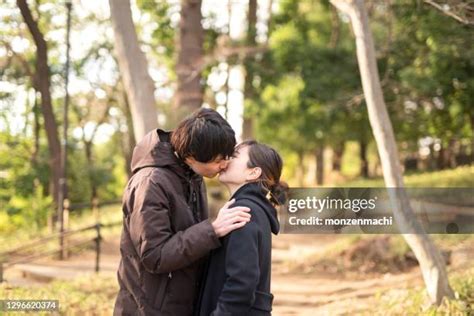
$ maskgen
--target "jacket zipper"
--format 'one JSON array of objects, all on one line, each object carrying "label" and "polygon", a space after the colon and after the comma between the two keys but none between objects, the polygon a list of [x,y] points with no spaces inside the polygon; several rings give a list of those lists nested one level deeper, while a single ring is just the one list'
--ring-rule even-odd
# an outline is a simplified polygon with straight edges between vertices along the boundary
[{"label": "jacket zipper", "polygon": [[166,296],[166,292],[169,284],[169,281],[170,283],[172,278],[172,274],[170,271],[166,279],[164,280],[165,282],[162,289],[159,290],[159,293],[157,293],[157,299],[159,299],[157,308],[161,311],[163,306],[164,301]]},{"label": "jacket zipper", "polygon": [[[191,187],[192,192],[191,199],[191,205],[190,205],[193,215],[195,223],[199,223],[199,216],[197,212],[197,195],[195,190]],[[192,186],[191,182],[190,183]]]}]

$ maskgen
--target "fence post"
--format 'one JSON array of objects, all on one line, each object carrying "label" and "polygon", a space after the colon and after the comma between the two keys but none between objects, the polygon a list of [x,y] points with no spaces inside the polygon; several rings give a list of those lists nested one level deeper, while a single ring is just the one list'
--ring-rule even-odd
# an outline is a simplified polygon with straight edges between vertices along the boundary
[{"label": "fence post", "polygon": [[100,253],[101,249],[100,245],[102,237],[101,236],[100,228],[101,224],[99,223],[98,222],[95,226],[97,235],[95,239],[96,247],[96,257],[95,268],[95,272],[98,273],[100,269]]},{"label": "fence post", "polygon": [[100,223],[99,201],[97,197],[94,197],[92,200],[92,212],[95,219],[96,223]]},{"label": "fence post", "polygon": [[2,283],[4,281],[3,276],[3,270],[4,272],[3,266],[3,262],[4,261],[0,260],[0,283]]},{"label": "fence post", "polygon": [[68,247],[68,238],[64,236],[64,233],[68,231],[69,229],[69,213],[70,203],[68,199],[64,199],[63,208],[63,230],[61,233],[61,259],[67,259],[69,254]]}]

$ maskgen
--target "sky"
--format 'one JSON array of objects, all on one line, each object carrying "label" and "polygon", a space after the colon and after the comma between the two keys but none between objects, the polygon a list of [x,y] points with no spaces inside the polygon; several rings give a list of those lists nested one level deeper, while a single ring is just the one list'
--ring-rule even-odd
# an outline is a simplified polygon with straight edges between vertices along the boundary
[{"label": "sky", "polygon": [[[114,85],[116,71],[114,70],[115,64],[111,58],[104,58],[104,62],[100,64],[86,65],[85,78],[79,78],[73,74],[70,77],[69,90],[71,94],[94,91],[97,98],[106,98],[105,92],[95,87],[94,83],[106,82]],[[244,79],[242,66],[233,66],[230,72],[229,85],[230,89],[229,96],[228,120],[239,138],[242,132],[243,92]],[[102,36],[113,38],[113,31],[110,23],[106,23],[104,27],[99,28],[93,24],[79,30],[73,26],[71,32],[71,59],[73,60],[81,58],[97,37]],[[13,92],[15,96],[14,109],[8,119],[13,128],[12,133],[20,132],[25,123],[25,104],[28,97],[31,101],[33,96],[28,96],[26,91],[12,83],[0,81],[0,91],[6,91]],[[101,19],[108,20],[109,14],[108,1],[86,0],[72,0],[74,15],[79,19],[85,19],[89,13],[94,12]],[[248,4],[248,0],[231,0],[232,10],[230,29],[230,35],[234,40],[244,36]],[[203,0],[202,10],[203,16],[215,14],[217,26],[226,26],[228,22],[228,1],[216,0]],[[269,0],[258,0],[258,21],[257,30],[260,40],[264,40],[266,33],[266,22],[268,15]],[[158,65],[148,55],[149,72],[157,87],[168,81],[166,68]],[[222,70],[210,75],[207,83],[216,90],[225,81],[227,64],[222,63],[216,68]],[[49,32],[49,36],[64,46],[60,51],[62,55],[56,56],[60,61],[65,62],[65,46],[63,39],[65,38],[65,27],[60,29]],[[98,129],[96,143],[102,143],[106,141],[112,136],[114,129],[111,125],[105,124]],[[146,25],[151,17],[139,11],[132,0],[132,13],[136,25]],[[171,100],[174,91],[168,87],[156,89],[154,97],[158,100]],[[30,45],[27,39],[17,37],[10,44],[16,52],[21,53]],[[52,16],[52,23],[56,25],[66,25],[66,14]],[[52,90],[53,98],[60,98],[64,96],[64,88],[53,84]],[[13,13],[19,14],[5,7],[0,9],[0,20]],[[70,134],[77,138],[81,137],[82,129],[71,127]],[[151,35],[145,27],[139,35],[139,39],[147,40]],[[217,104],[223,104],[225,100],[225,94],[217,93]],[[50,10],[55,5],[47,2],[42,5],[41,10]],[[179,20],[179,12],[170,17],[176,24]],[[92,123],[86,126],[86,133],[91,132],[94,127]],[[0,111],[11,103],[0,102]],[[0,44],[0,57],[7,52]],[[13,0],[8,0],[10,7],[16,10]],[[180,0],[167,0],[172,4],[178,5]],[[224,116],[224,107],[220,106],[217,110]],[[0,119],[0,130],[5,129],[4,122]],[[149,53],[144,46],[145,54]]]}]

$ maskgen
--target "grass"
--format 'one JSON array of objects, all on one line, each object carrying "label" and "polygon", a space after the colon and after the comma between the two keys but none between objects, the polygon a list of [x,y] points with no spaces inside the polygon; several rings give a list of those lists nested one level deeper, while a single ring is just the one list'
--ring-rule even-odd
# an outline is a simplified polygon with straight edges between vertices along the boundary
[{"label": "grass", "polygon": [[409,315],[432,316],[438,316],[445,315],[456,316],[473,315],[474,311],[474,266],[469,269],[461,272],[454,272],[449,274],[450,283],[455,293],[455,299],[445,299],[440,306],[434,306],[430,304],[425,287],[419,287],[412,289],[394,289],[384,293],[379,293],[376,297],[377,303],[373,305],[371,310],[366,311],[366,315]]},{"label": "grass", "polygon": [[[335,273],[353,278],[364,278],[371,274],[378,275],[386,273],[400,273],[418,263],[411,261],[407,261],[407,258],[414,258],[412,252],[402,235],[383,235],[359,234],[357,235],[338,235],[336,241],[332,242],[330,247],[323,251],[296,258],[290,258],[284,263],[289,271],[296,273],[301,272],[308,274],[316,272]],[[454,235],[438,234],[432,234],[430,237],[439,250],[443,252],[451,250],[461,244],[474,243],[474,235],[470,234],[458,234]],[[373,253],[372,249],[377,244],[376,240],[382,239],[388,236],[388,243],[382,243],[384,250]],[[351,252],[355,254],[347,257],[347,252]],[[362,244],[367,244],[363,248],[359,248]],[[371,269],[364,269],[369,266]]]},{"label": "grass", "polygon": [[[113,311],[113,304],[118,290],[118,286],[115,274],[99,273],[82,276],[73,280],[63,281],[56,281],[44,285],[12,286],[7,283],[0,283],[0,299],[50,299],[59,300],[60,312],[55,314],[66,315],[111,315]],[[47,227],[38,231],[17,230],[12,234],[3,237],[0,243],[0,251],[20,246],[24,242],[51,234]],[[72,213],[70,217],[70,229],[74,229],[94,225],[96,220],[90,209],[85,209],[80,212]],[[116,223],[122,221],[122,213],[119,205],[111,205],[100,208],[100,215],[101,223],[106,224]],[[101,233],[104,238],[117,238],[121,230],[121,225],[102,229]],[[33,250],[54,250],[58,248],[58,243],[55,239]],[[95,231],[87,231],[74,238],[84,239],[91,239],[95,237]],[[34,315],[51,315],[51,312],[41,312]],[[20,313],[8,313],[8,315],[23,315],[24,311]],[[94,247],[91,241],[90,246]],[[75,248],[75,252],[80,250]]]},{"label": "grass", "polygon": [[[414,173],[404,175],[404,180],[406,187],[426,188],[441,187],[455,187],[474,188],[474,166],[464,166],[454,169],[428,172]],[[351,187],[383,187],[385,186],[383,178],[379,177],[380,178],[366,179],[356,179],[337,183],[336,186]]]},{"label": "grass", "polygon": [[[426,202],[472,207],[473,203],[474,189],[474,166],[464,166],[455,169],[429,172],[406,174],[404,178],[405,187],[408,188],[407,192],[411,200],[422,200]],[[343,182],[339,181],[334,187],[345,187],[362,188],[366,187],[373,188],[383,188],[385,185],[383,178],[375,178],[371,179],[356,179]]]},{"label": "grass", "polygon": [[[109,274],[93,274],[88,276],[79,277],[71,281],[55,281],[46,285],[25,287],[23,286],[11,286],[4,283],[0,285],[0,298],[4,300],[9,299],[24,299],[33,300],[38,299],[59,301],[59,315],[112,315],[114,301],[118,291],[118,287],[116,277]],[[35,313],[35,315],[51,315],[50,311],[49,312]],[[23,313],[9,313],[9,315],[23,315]]]}]

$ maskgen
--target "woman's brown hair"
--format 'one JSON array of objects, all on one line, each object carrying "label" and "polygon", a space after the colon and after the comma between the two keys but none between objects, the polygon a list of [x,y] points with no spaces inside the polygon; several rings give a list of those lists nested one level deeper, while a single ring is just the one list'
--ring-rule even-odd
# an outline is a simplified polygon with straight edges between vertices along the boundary
[{"label": "woman's brown hair", "polygon": [[247,164],[248,168],[260,167],[262,171],[260,178],[256,181],[259,181],[264,189],[269,193],[269,200],[275,205],[281,205],[285,203],[287,198],[288,186],[285,182],[280,181],[281,174],[282,172],[283,162],[281,157],[276,150],[264,144],[259,143],[254,140],[249,140],[241,143],[236,147],[236,151],[243,147],[248,147],[249,160]]}]

